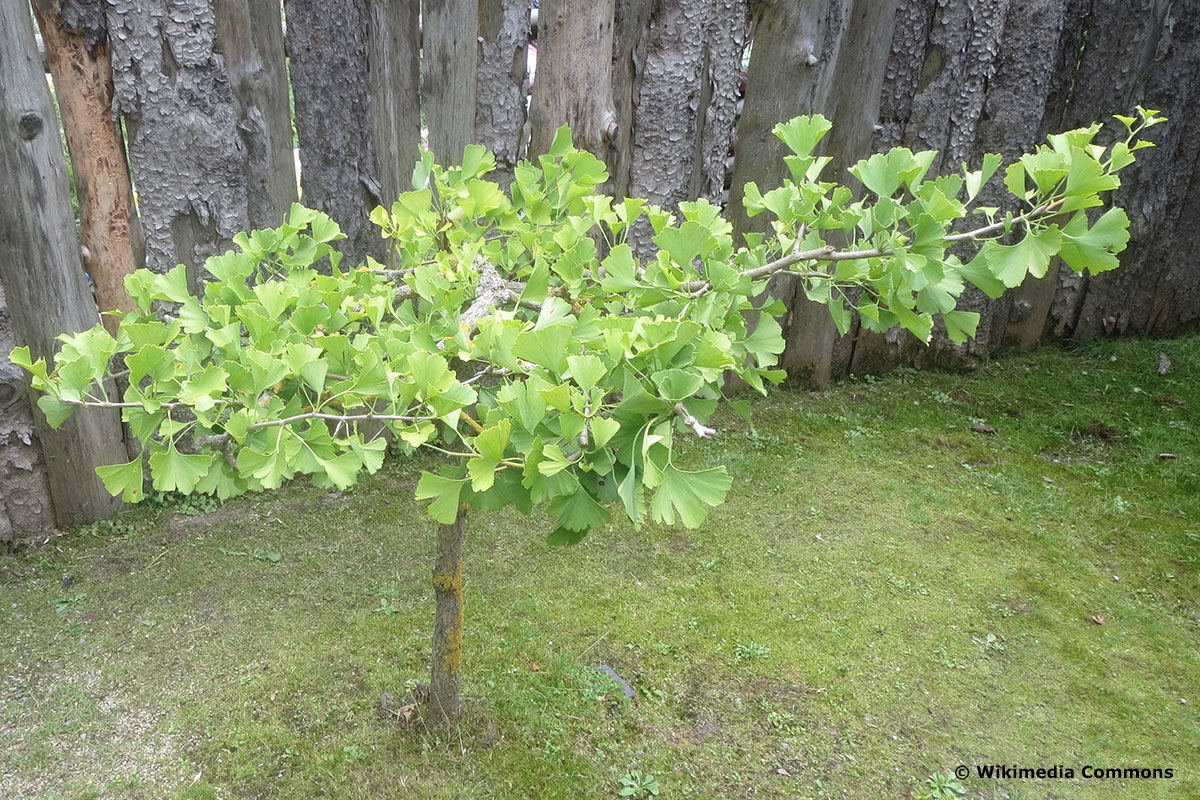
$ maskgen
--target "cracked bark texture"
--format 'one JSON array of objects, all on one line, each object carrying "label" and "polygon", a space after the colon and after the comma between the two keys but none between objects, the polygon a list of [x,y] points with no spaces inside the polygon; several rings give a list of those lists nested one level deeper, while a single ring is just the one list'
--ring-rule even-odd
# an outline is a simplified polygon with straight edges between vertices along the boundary
[{"label": "cracked bark texture", "polygon": [[[1038,0],[1028,3],[1011,3],[1006,0],[923,0],[900,7],[883,91],[875,150],[900,145],[941,151],[933,169],[952,172],[963,160],[975,168],[985,152],[997,152],[1010,160],[1031,149],[1053,128],[1058,106],[1070,90],[1072,59],[1081,44],[1074,27],[1079,17],[1078,0]],[[1044,280],[1032,279],[995,301],[969,286],[958,307],[981,314],[977,337],[963,346],[952,344],[939,324],[928,349],[898,329],[882,335],[859,331],[838,348],[833,371],[878,372],[907,361],[967,369],[1005,343],[1029,349],[1039,342],[1052,306],[1058,263]],[[1017,207],[997,178],[981,194],[980,203],[1013,209]],[[1089,120],[1103,112],[1092,107]]]},{"label": "cracked bark texture", "polygon": [[487,147],[496,157],[496,171],[491,177],[505,187],[511,183],[514,166],[522,156],[526,121],[526,94],[528,49],[532,0],[478,0],[479,51],[475,115],[475,141]]},{"label": "cracked bark texture", "polygon": [[377,228],[369,222],[369,213],[378,205],[388,206],[408,187],[419,144],[417,5],[364,0],[321,2],[314,0],[287,0],[286,48],[289,58],[300,152],[303,203],[329,214],[341,227],[347,238],[334,243],[348,265],[359,263],[369,256],[385,262],[388,249]]},{"label": "cracked bark texture", "polygon": [[[633,131],[631,145],[629,193],[667,208],[676,208],[680,202],[703,197],[719,205],[723,191],[727,157],[735,120],[741,59],[746,37],[747,10],[745,0],[661,0],[653,4],[640,42],[637,73],[633,85]],[[629,240],[636,250],[646,254],[652,233],[647,224],[636,227]]]},{"label": "cracked bark texture", "polygon": [[[94,327],[100,320],[82,268],[55,111],[35,43],[33,22],[27,5],[3,2],[0,6],[0,197],[0,282],[5,289],[6,314],[0,320],[0,330],[11,331],[0,344],[6,354],[13,345],[28,345],[33,358],[50,358],[57,351],[56,335]],[[15,382],[7,367],[0,375],[0,401],[6,410],[0,433],[0,482],[0,526],[43,525],[49,513],[43,490],[48,483],[57,525],[71,525],[111,515],[121,503],[106,492],[94,467],[126,460],[119,415],[113,411],[92,409],[75,413],[57,430],[50,429],[40,411],[34,413],[34,427],[46,465],[45,484],[36,476],[36,458],[26,445],[27,429],[21,424],[30,395],[23,377]]]},{"label": "cracked bark texture", "polygon": [[1194,112],[1200,100],[1200,4],[1194,0],[1139,0],[1133,4],[1099,0],[1076,0],[1074,22],[1078,27],[1074,41],[1087,41],[1081,56],[1067,62],[1067,79],[1070,91],[1052,128],[1078,127],[1110,113],[1130,114],[1134,104],[1162,110],[1170,121],[1147,132],[1157,146],[1140,152],[1138,163],[1123,175],[1115,201],[1129,213],[1132,238],[1117,271],[1081,279],[1063,269],[1047,328],[1055,335],[1086,341],[1094,337],[1123,334],[1159,336],[1177,335],[1200,326],[1200,181],[1200,120]]},{"label": "cracked bark texture", "polygon": [[383,202],[372,135],[369,72],[371,2],[367,0],[286,0],[286,50],[289,57],[299,149],[302,194],[305,205],[331,215],[348,238],[332,243],[350,265],[369,255],[382,261],[385,257],[384,243],[368,219],[370,209]]},{"label": "cracked bark texture", "polygon": [[187,266],[193,292],[199,290],[200,266],[206,258],[226,250],[232,236],[248,227],[247,151],[239,129],[241,116],[220,49],[212,0],[108,0],[107,18],[114,70],[115,108],[125,117],[146,250],[146,266],[161,272],[180,264]]},{"label": "cracked bark texture", "polygon": [[11,327],[3,285],[0,283],[0,543],[19,541],[25,534],[54,528],[55,521],[45,463],[36,434],[23,370],[9,362],[8,355],[16,345]]},{"label": "cracked bark texture", "polygon": [[[101,311],[130,311],[134,305],[124,289],[124,278],[136,269],[141,259],[140,229],[134,207],[125,146],[118,119],[112,114],[113,72],[109,50],[105,4],[100,0],[34,0],[33,8],[41,30],[67,140],[79,208],[81,242],[97,303]],[[102,317],[108,332],[116,333],[118,317]]]}]

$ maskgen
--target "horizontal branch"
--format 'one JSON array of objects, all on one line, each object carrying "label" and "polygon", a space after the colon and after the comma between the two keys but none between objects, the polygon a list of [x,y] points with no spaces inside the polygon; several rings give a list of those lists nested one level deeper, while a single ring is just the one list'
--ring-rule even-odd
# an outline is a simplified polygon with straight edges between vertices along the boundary
[{"label": "horizontal branch", "polygon": [[[895,254],[891,248],[878,248],[844,251],[839,251],[832,246],[827,245],[802,251],[797,250],[761,266],[742,271],[739,276],[754,279],[766,277],[778,273],[786,272],[795,277],[814,279],[832,279],[832,274],[825,272],[796,272],[789,269],[793,265],[807,261],[829,263],[883,257]],[[970,231],[945,235],[944,241],[952,243],[975,240],[1003,230],[1013,224],[1033,220],[1054,214],[1063,201],[1059,199],[1012,218],[1012,220],[993,223]],[[699,296],[711,288],[711,284],[704,279],[681,284],[680,290],[693,293],[693,296]]]}]

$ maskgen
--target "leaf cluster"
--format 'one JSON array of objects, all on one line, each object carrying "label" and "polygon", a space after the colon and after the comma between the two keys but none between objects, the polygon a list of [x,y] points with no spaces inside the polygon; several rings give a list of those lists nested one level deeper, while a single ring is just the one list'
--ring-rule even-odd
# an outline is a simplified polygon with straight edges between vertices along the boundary
[{"label": "leaf cluster", "polygon": [[[772,212],[775,232],[735,247],[730,224],[705,199],[680,204],[678,215],[637,199],[615,199],[595,192],[608,176],[600,160],[572,147],[565,127],[548,154],[517,167],[508,193],[487,178],[495,159],[482,147],[468,147],[459,166],[443,168],[426,152],[414,171],[412,190],[370,216],[393,246],[390,262],[346,266],[330,243],[343,236],[334,220],[296,204],[282,226],[235,237],[236,250],[208,260],[203,293],[192,296],[183,266],[160,275],[140,270],[126,281],[135,305],[112,337],[101,327],[64,337],[53,370],[18,347],[11,359],[31,373],[42,411],[57,426],[78,406],[116,407],[143,448],[138,458],[98,470],[108,489],[130,501],[142,500],[147,473],[155,491],[231,495],[274,488],[302,473],[319,486],[349,487],[361,472],[379,470],[388,448],[433,450],[446,456],[443,469],[422,474],[416,493],[438,522],[450,523],[463,503],[480,508],[545,508],[558,519],[550,543],[572,543],[608,521],[616,506],[636,525],[650,519],[695,527],[723,500],[732,480],[723,467],[689,471],[675,464],[674,445],[679,435],[706,435],[728,373],[760,392],[785,374],[774,366],[783,346],[778,303],[764,298],[767,280],[786,271],[804,281],[809,298],[826,303],[843,331],[855,310],[870,329],[900,325],[927,340],[938,316],[956,340],[974,333],[976,317],[953,309],[967,282],[993,294],[1044,272],[1055,253],[1074,269],[1110,270],[1127,239],[1128,219],[1119,208],[1088,218],[1141,146],[1134,135],[1160,118],[1145,112],[1125,122],[1128,137],[1108,150],[1093,143],[1098,126],[1056,136],[1008,168],[1003,178],[1023,210],[974,209],[988,221],[974,230],[952,232],[1001,162],[989,155],[979,170],[925,179],[935,154],[898,149],[860,161],[852,170],[862,191],[819,180],[828,159],[812,154],[830,124],[821,117],[797,118],[775,130],[788,147],[789,181],[764,195],[751,183],[745,192],[750,213]],[[642,258],[626,241],[631,226],[645,218],[656,250]],[[983,243],[966,262],[950,250],[953,244]]]}]

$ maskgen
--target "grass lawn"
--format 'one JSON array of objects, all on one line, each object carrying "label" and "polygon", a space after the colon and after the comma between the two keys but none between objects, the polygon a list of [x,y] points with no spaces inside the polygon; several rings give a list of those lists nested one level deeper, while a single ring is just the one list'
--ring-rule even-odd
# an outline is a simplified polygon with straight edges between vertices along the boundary
[{"label": "grass lawn", "polygon": [[[960,764],[1071,768],[1075,779],[961,780],[968,798],[1200,798],[1200,338],[1159,343],[1105,342],[1071,353],[1054,349],[993,362],[972,375],[898,373],[884,379],[849,381],[822,393],[780,392],[755,403],[755,428],[725,413],[716,439],[686,445],[691,464],[726,464],[735,487],[701,530],[615,524],[569,549],[547,548],[548,520],[506,512],[475,515],[469,523],[464,671],[468,718],[452,737],[380,718],[381,694],[402,695],[426,674],[432,615],[432,523],[411,496],[423,462],[396,461],[346,494],[294,485],[272,495],[241,498],[218,508],[193,501],[141,508],[0,558],[0,798],[607,798],[651,774],[662,798],[917,798]],[[1172,779],[1100,780],[1079,777],[1082,766],[1172,768]],[[1163,377],[1156,370],[1160,350],[1174,363]]]}]

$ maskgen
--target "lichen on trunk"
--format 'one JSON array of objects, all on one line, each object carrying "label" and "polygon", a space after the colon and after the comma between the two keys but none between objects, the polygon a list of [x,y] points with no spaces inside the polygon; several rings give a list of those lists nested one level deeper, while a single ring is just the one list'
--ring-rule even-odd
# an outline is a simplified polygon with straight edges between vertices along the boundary
[{"label": "lichen on trunk", "polygon": [[460,684],[463,626],[463,587],[462,564],[468,506],[462,504],[453,523],[439,525],[433,574],[436,608],[431,661],[431,679],[426,720],[432,727],[443,727],[455,724],[461,713]]}]

